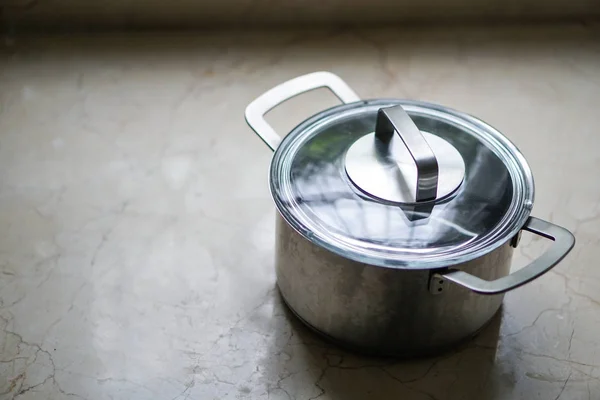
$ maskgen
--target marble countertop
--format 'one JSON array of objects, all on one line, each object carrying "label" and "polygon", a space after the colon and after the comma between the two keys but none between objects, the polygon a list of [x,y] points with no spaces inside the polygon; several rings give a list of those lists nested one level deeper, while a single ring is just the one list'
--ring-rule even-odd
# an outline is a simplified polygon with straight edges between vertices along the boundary
[{"label": "marble countertop", "polygon": [[[433,30],[360,30],[110,35],[86,36],[38,36],[5,38],[0,59],[0,227],[0,399],[260,399],[313,400],[391,399],[420,400],[496,399],[600,399],[600,182],[597,177],[600,166],[600,27],[595,25],[441,29]],[[251,100],[281,81],[316,70],[329,70],[341,76],[362,97],[406,97],[437,102],[476,115],[502,131],[521,149],[532,167],[536,182],[535,215],[571,229],[577,237],[577,246],[559,266],[535,282],[507,294],[502,312],[480,336],[456,350],[431,358],[408,361],[363,358],[327,344],[303,327],[284,307],[276,289],[273,264],[275,211],[268,192],[267,175],[271,153],[244,123],[243,110]],[[316,91],[285,104],[268,116],[278,131],[285,132],[307,116],[336,102],[331,93]],[[541,254],[547,243],[526,233],[515,255],[514,269]]]}]

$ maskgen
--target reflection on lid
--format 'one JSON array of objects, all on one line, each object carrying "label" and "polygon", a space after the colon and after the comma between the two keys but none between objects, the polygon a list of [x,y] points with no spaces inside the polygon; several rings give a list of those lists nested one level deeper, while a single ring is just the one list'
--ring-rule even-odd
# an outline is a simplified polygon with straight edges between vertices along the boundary
[{"label": "reflection on lid", "polygon": [[[465,164],[464,181],[456,191],[446,198],[432,202],[414,205],[385,202],[361,191],[350,180],[345,170],[345,159],[348,148],[358,139],[372,132],[375,126],[376,114],[381,102],[368,106],[366,111],[343,114],[324,123],[305,122],[311,129],[304,132],[301,124],[296,132],[302,133],[282,142],[284,147],[275,154],[271,179],[271,189],[279,209],[287,220],[308,238],[351,258],[387,265],[415,265],[423,263],[436,267],[438,261],[449,257],[458,252],[466,252],[488,246],[488,240],[506,226],[507,215],[515,210],[515,199],[524,196],[520,185],[515,187],[509,167],[479,136],[446,118],[417,113],[411,116],[420,129],[440,137],[450,143],[460,154]],[[517,176],[517,185],[522,184]]]},{"label": "reflection on lid", "polygon": [[303,214],[321,229],[345,240],[365,246],[383,246],[390,251],[399,252],[406,251],[435,252],[466,245],[484,235],[499,222],[506,212],[512,197],[512,185],[510,175],[501,160],[475,138],[441,122],[428,130],[452,143],[462,155],[466,166],[465,182],[452,198],[444,201],[422,206],[403,206],[383,202],[369,197],[357,191],[349,181],[344,171],[343,160],[345,152],[353,141],[369,132],[364,122],[350,119],[328,128],[311,139],[297,151],[290,168],[287,182],[294,196],[290,198],[281,197],[287,207]]}]

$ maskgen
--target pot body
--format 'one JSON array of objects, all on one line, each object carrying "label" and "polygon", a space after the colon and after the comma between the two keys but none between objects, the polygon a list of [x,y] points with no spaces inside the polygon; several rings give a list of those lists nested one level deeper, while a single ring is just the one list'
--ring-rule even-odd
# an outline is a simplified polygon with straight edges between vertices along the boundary
[{"label": "pot body", "polygon": [[[276,269],[280,291],[288,305],[307,324],[320,333],[346,346],[365,352],[392,355],[416,355],[434,352],[472,336],[489,321],[501,306],[504,293],[517,288],[541,276],[560,262],[575,245],[574,235],[566,229],[530,215],[534,197],[533,175],[523,155],[503,134],[475,117],[440,105],[410,100],[392,99],[361,100],[338,76],[321,71],[295,78],[274,87],[248,105],[245,114],[248,124],[275,153],[271,162],[270,189],[279,214],[277,221]],[[263,116],[280,103],[307,91],[327,87],[345,104],[324,110],[302,122],[282,139]],[[553,241],[549,249],[526,266],[510,274],[512,253],[522,229]]]},{"label": "pot body", "polygon": [[[309,241],[297,232],[278,213],[276,225],[276,269],[278,286],[286,303],[299,318],[316,331],[343,346],[366,353],[385,355],[408,356],[427,354],[448,347],[474,335],[492,318],[502,304],[503,294],[493,295],[482,295],[450,282],[435,282],[437,286],[430,288],[430,280],[435,270],[422,269],[418,270],[386,268],[357,262],[335,254]],[[454,267],[487,280],[494,280],[509,274],[513,249],[509,242],[476,259]]]}]

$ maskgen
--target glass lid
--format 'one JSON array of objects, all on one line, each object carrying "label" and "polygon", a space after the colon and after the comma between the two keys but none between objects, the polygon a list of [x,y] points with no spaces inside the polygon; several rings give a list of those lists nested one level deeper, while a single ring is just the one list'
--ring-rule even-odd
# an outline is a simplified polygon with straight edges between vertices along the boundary
[{"label": "glass lid", "polygon": [[309,240],[344,257],[371,264],[399,268],[439,268],[461,263],[480,256],[498,247],[517,234],[529,215],[533,203],[534,189],[531,172],[521,153],[501,134],[476,118],[441,106],[421,102],[394,100],[370,100],[334,107],[306,120],[283,139],[272,160],[270,180],[272,195],[281,214],[292,227]]}]

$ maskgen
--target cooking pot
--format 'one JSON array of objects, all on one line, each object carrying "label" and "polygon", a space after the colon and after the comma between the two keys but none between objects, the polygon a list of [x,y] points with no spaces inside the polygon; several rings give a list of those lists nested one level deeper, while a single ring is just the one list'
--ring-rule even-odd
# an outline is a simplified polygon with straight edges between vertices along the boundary
[{"label": "cooking pot", "polygon": [[[309,327],[343,346],[369,353],[403,356],[430,353],[446,348],[474,335],[492,318],[502,304],[503,294],[536,279],[560,262],[574,246],[575,238],[568,230],[530,215],[534,198],[534,180],[526,160],[516,147],[498,131],[475,117],[438,105],[419,101],[395,99],[362,100],[336,75],[326,72],[315,72],[283,83],[265,93],[248,105],[245,114],[247,123],[274,152],[270,169],[270,190],[278,212],[276,224],[276,271],[278,288],[289,308]],[[264,114],[282,102],[301,93],[321,87],[329,88],[344,104],[323,111],[307,119],[282,138],[264,121]],[[537,259],[518,271],[510,272],[512,254],[523,229],[553,241],[549,249]]]}]

